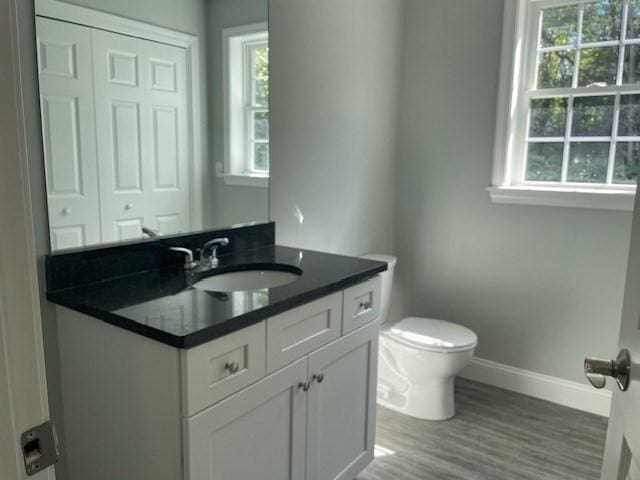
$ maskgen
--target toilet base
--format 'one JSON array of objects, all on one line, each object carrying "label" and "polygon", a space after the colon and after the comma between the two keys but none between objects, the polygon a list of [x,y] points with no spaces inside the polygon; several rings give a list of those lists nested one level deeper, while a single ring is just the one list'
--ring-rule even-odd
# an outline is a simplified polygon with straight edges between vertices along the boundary
[{"label": "toilet base", "polygon": [[443,379],[438,379],[422,385],[407,385],[403,392],[395,389],[381,377],[378,390],[377,403],[386,408],[415,418],[433,421],[440,421],[452,419],[455,415],[454,384],[455,377]]}]

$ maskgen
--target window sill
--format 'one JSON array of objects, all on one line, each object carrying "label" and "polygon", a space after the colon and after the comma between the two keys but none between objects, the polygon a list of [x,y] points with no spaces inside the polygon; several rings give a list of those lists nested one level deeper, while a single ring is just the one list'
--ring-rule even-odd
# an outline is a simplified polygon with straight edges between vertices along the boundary
[{"label": "window sill", "polygon": [[509,186],[507,187],[491,187],[487,189],[490,193],[492,202],[498,204],[505,204],[551,206],[623,211],[633,211],[635,192],[579,188],[581,189],[520,186]]},{"label": "window sill", "polygon": [[222,176],[226,185],[237,186],[259,187],[263,188],[267,188],[269,183],[269,175],[243,174],[224,174],[220,176]]}]

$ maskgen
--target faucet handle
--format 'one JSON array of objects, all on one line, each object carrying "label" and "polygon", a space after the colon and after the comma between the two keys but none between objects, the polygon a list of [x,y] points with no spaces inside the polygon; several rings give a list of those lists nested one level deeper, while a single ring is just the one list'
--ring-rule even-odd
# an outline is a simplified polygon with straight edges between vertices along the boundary
[{"label": "faucet handle", "polygon": [[190,270],[194,268],[198,265],[195,261],[193,252],[189,249],[181,247],[171,247],[168,249],[175,252],[184,253],[185,257],[184,270]]},{"label": "faucet handle", "polygon": [[229,238],[225,237],[221,237],[219,238],[215,238],[205,243],[202,248],[201,253],[201,258],[205,259],[209,268],[216,268],[219,262],[217,256],[217,248],[227,246],[230,242]]},{"label": "faucet handle", "polygon": [[207,248],[215,246],[215,247],[226,246],[230,243],[230,242],[229,238],[225,237],[221,237],[219,238],[215,238],[205,243],[202,250],[206,250]]},{"label": "faucet handle", "polygon": [[161,232],[159,230],[146,227],[142,227],[141,229],[143,234],[147,235],[150,238],[155,238],[163,236]]}]

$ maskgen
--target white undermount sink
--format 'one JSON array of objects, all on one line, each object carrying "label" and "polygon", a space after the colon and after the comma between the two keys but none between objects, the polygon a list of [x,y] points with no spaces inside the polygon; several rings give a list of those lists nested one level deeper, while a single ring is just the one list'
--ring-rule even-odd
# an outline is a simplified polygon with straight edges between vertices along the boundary
[{"label": "white undermount sink", "polygon": [[299,279],[301,273],[293,273],[288,271],[272,270],[254,270],[236,271],[227,273],[223,273],[202,279],[193,285],[194,288],[205,291],[218,292],[248,291],[268,288],[272,288],[289,284]]}]

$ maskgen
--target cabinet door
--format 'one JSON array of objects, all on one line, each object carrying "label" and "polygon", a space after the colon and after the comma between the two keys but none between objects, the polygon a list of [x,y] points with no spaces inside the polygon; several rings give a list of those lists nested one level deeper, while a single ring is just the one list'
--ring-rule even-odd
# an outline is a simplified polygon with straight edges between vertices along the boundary
[{"label": "cabinet door", "polygon": [[239,480],[258,479],[281,480],[305,480],[305,428],[307,395],[298,385],[307,379],[307,359],[304,358],[193,417],[186,420],[186,480]]},{"label": "cabinet door", "polygon": [[308,407],[307,460],[307,480],[316,480],[353,479],[373,458],[375,429],[377,361],[379,322],[374,322],[328,345],[309,356],[309,375],[323,375],[321,382],[313,381],[309,393]]}]

